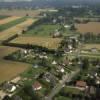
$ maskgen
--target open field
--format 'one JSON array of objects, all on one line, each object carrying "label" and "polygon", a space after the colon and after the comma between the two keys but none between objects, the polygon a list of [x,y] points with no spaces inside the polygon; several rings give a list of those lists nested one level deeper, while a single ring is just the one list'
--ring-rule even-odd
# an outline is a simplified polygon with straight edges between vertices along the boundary
[{"label": "open field", "polygon": [[75,25],[77,29],[77,31],[83,34],[87,33],[88,32],[94,32],[92,33],[96,34],[100,33],[100,22],[90,22],[86,24],[77,24]]},{"label": "open field", "polygon": [[14,20],[16,20],[20,18],[21,17],[14,16],[12,16],[4,19],[0,19],[0,25],[8,23]]},{"label": "open field", "polygon": [[0,26],[0,31],[3,31],[12,27],[25,21],[26,21],[27,18],[25,17],[21,17],[17,19],[9,22],[5,24],[1,25]]},{"label": "open field", "polygon": [[100,44],[85,44],[83,48],[83,49],[87,49],[98,48],[96,49],[100,50]]},{"label": "open field", "polygon": [[11,41],[10,43],[21,44],[31,44],[40,46],[45,47],[51,49],[57,49],[59,46],[62,39],[56,38],[42,37],[32,36],[34,37],[30,36],[23,36],[16,38],[16,39]]},{"label": "open field", "polygon": [[26,16],[28,13],[28,15],[33,17],[37,16],[40,12],[39,10],[23,10],[25,9],[16,10],[18,9],[14,10],[16,9],[12,10],[11,10],[4,9],[0,10],[0,15],[14,16]]},{"label": "open field", "polygon": [[22,23],[19,24],[8,29],[0,33],[0,41],[6,40],[7,39],[15,34],[19,33],[24,29],[31,25],[34,21],[37,21],[34,19],[28,18],[27,20]]},{"label": "open field", "polygon": [[4,60],[3,57],[8,55],[13,52],[14,52],[20,48],[15,48],[3,46],[0,46],[0,83],[4,81],[10,80],[12,78],[23,72],[27,69],[28,69],[30,65],[25,63],[21,63],[17,62]]}]

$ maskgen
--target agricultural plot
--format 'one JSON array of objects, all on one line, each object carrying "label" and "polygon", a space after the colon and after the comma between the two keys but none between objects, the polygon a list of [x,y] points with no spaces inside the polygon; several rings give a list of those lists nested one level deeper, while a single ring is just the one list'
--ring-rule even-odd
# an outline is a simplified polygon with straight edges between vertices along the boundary
[{"label": "agricultural plot", "polygon": [[54,33],[55,31],[56,30],[60,28],[62,26],[58,25],[40,25],[38,26],[33,28],[28,31],[27,31],[25,35],[28,35],[26,36],[30,35],[33,36],[31,35],[36,36],[43,36],[44,38],[44,36],[48,37],[49,36],[50,38],[50,33]]},{"label": "agricultural plot", "polygon": [[31,19],[32,18],[27,18],[27,20],[22,23],[19,24],[8,29],[0,33],[0,39],[1,41],[6,40],[10,37],[18,33],[19,33],[24,29],[31,25],[35,20]]},{"label": "agricultural plot", "polygon": [[1,72],[0,79],[0,83],[4,82],[5,81],[9,80],[14,77],[28,69],[30,65],[25,63],[21,63],[12,61],[7,61],[3,59],[3,57],[9,55],[11,53],[17,51],[15,50],[19,50],[19,48],[14,48],[10,47],[0,46],[0,74]]},{"label": "agricultural plot", "polygon": [[6,19],[5,18],[10,17],[8,16],[0,15],[0,20],[2,19]]},{"label": "agricultural plot", "polygon": [[26,17],[21,17],[23,18],[19,18],[15,20],[2,25],[0,25],[0,31],[6,30],[7,29],[13,27],[13,26],[23,22],[26,20]]},{"label": "agricultural plot", "polygon": [[94,48],[100,50],[100,44],[85,44],[83,48],[84,49],[93,49]]},{"label": "agricultural plot", "polygon": [[21,9],[19,10],[15,9],[11,10],[3,9],[4,10],[0,10],[0,15],[13,16],[24,16],[28,15],[34,17],[35,17],[41,12],[38,10],[27,10]]},{"label": "agricultural plot", "polygon": [[21,44],[31,44],[40,46],[45,47],[51,49],[57,49],[59,46],[62,39],[56,38],[42,37],[32,36],[34,37],[30,36],[32,37],[28,36],[23,36],[16,38],[16,39],[11,41],[10,43]]},{"label": "agricultural plot", "polygon": [[77,31],[83,34],[88,33],[86,32],[91,32],[95,34],[96,34],[100,33],[100,23],[98,22],[90,22],[86,24],[77,24],[75,25],[77,29]]},{"label": "agricultural plot", "polygon": [[5,19],[0,19],[0,25],[6,24],[14,20],[16,20],[22,17],[12,16],[11,17],[3,18]]}]

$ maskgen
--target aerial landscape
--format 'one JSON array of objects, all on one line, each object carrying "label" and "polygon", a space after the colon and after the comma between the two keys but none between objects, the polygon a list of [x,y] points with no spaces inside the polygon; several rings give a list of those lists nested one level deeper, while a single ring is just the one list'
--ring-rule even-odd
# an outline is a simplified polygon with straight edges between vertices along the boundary
[{"label": "aerial landscape", "polygon": [[0,0],[0,100],[100,100],[100,1],[98,0]]}]

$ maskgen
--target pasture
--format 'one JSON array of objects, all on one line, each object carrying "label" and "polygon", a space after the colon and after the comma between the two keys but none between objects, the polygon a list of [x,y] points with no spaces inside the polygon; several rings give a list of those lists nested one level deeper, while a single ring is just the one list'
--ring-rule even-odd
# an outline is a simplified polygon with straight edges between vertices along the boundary
[{"label": "pasture", "polygon": [[7,47],[5,46],[0,46],[0,83],[4,82],[5,81],[9,80],[15,77],[29,68],[30,65],[29,64],[17,62],[4,60],[3,57],[7,56],[8,55],[13,52],[14,52],[20,48]]},{"label": "pasture", "polygon": [[88,33],[86,32],[91,32],[95,34],[96,34],[100,33],[100,22],[90,22],[86,24],[77,24],[75,25],[77,29],[77,31],[83,34]]},{"label": "pasture", "polygon": [[21,36],[11,41],[10,43],[21,44],[31,44],[40,46],[45,47],[49,49],[57,49],[58,48],[60,44],[62,39],[58,38],[53,38],[45,37],[41,37],[37,36],[39,37],[35,36]]}]

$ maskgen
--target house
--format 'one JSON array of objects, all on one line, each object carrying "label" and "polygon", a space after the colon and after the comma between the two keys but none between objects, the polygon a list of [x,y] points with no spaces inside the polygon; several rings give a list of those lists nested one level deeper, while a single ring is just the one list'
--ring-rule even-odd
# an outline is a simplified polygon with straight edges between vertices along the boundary
[{"label": "house", "polygon": [[84,81],[77,81],[76,83],[76,87],[78,87],[82,89],[86,89],[87,87],[87,83]]},{"label": "house", "polygon": [[57,30],[56,29],[52,36],[53,38],[57,38],[62,36],[62,34]]},{"label": "house", "polygon": [[55,65],[58,63],[55,61],[53,61],[52,64]]},{"label": "house", "polygon": [[33,90],[37,91],[38,90],[42,89],[42,85],[37,81],[33,84],[32,88],[33,86]]},{"label": "house", "polygon": [[13,84],[8,82],[3,85],[3,89],[8,92],[11,93],[15,92],[15,91],[17,87]]}]

